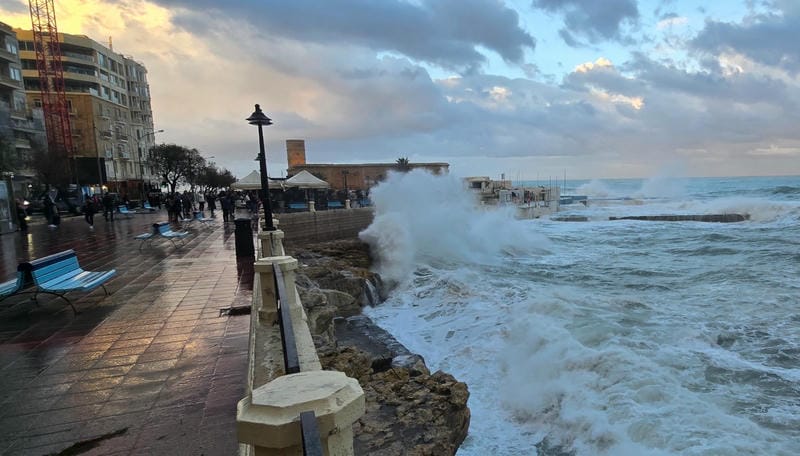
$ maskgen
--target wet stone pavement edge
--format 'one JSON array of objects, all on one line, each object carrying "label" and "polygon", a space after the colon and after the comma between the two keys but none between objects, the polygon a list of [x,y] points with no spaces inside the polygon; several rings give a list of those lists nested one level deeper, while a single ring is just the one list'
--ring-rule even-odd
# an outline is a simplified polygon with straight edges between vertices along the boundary
[{"label": "wet stone pavement edge", "polygon": [[194,222],[184,247],[177,249],[167,240],[157,240],[141,251],[133,236],[149,231],[153,222],[167,219],[165,211],[106,222],[98,215],[92,231],[81,217],[65,218],[56,230],[41,224],[32,224],[27,235],[17,232],[0,236],[0,282],[13,278],[18,263],[73,248],[83,270],[117,269],[117,275],[107,283],[109,297],[99,288],[89,293],[74,292],[67,294],[80,313],[76,316],[61,298],[40,294],[38,306],[27,293],[0,301],[0,455],[80,454],[85,455],[228,455],[236,453],[235,404],[244,396],[250,316],[220,316],[220,308],[249,304],[252,297],[252,260],[236,263],[233,223],[223,224],[221,218],[207,226]]}]

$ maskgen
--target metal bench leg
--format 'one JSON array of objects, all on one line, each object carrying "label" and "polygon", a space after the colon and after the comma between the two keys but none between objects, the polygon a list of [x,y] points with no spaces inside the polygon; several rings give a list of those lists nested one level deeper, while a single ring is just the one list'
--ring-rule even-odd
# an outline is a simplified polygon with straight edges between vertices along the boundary
[{"label": "metal bench leg", "polygon": [[35,292],[34,297],[34,302],[35,300],[38,306],[38,301],[36,298],[39,293],[48,294],[50,294],[58,297],[61,298],[66,301],[68,305],[72,308],[74,315],[78,315],[79,313],[74,306],[71,301],[67,298],[66,299],[65,293],[61,294],[54,292],[42,290],[39,290]]},{"label": "metal bench leg", "polygon": [[100,286],[102,287],[104,291],[106,296],[110,295],[109,294],[109,293],[106,288],[104,284]]},{"label": "metal bench leg", "polygon": [[63,298],[69,305],[72,309],[75,316],[77,316],[79,313],[74,306],[70,300],[63,295],[59,295],[59,297]]}]

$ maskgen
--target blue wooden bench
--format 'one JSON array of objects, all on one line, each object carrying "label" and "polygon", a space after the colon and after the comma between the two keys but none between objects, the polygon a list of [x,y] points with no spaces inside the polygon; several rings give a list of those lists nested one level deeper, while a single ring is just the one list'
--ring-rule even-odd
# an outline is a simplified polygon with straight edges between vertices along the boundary
[{"label": "blue wooden bench", "polygon": [[308,209],[308,204],[304,203],[289,203],[288,206],[289,211],[307,211]]},{"label": "blue wooden bench", "polygon": [[20,265],[21,270],[29,268],[32,279],[37,288],[34,293],[34,301],[39,293],[53,294],[65,300],[70,306],[75,314],[78,313],[71,301],[64,294],[74,291],[82,291],[89,292],[101,286],[108,296],[108,291],[103,284],[116,274],[116,270],[104,271],[86,271],[81,268],[74,250],[68,250],[41,258]]},{"label": "blue wooden bench", "polygon": [[137,212],[131,211],[126,207],[128,206],[121,205],[119,206],[118,207],[118,212],[123,215],[124,215],[129,218]]},{"label": "blue wooden bench", "polygon": [[344,208],[344,206],[341,201],[328,201],[327,204],[327,208],[330,209],[340,209]]},{"label": "blue wooden bench", "polygon": [[151,230],[151,232],[143,233],[138,235],[134,237],[134,239],[140,241],[139,250],[141,251],[145,243],[151,244],[154,237],[156,235],[155,230]]},{"label": "blue wooden bench", "polygon": [[12,280],[0,283],[0,301],[19,292],[25,284],[26,279],[25,274],[23,270],[18,269],[16,278]]},{"label": "blue wooden bench", "polygon": [[170,240],[176,248],[179,247],[175,240],[181,241],[181,247],[184,243],[183,239],[190,234],[188,231],[173,231],[171,227],[169,222],[158,222],[153,225],[153,236],[160,236]]},{"label": "blue wooden bench", "polygon": [[193,211],[194,219],[195,220],[201,223],[201,225],[205,226],[209,226],[215,219],[207,217],[205,217],[201,211]]},{"label": "blue wooden bench", "polygon": [[148,201],[145,201],[143,204],[143,208],[151,212],[157,211],[156,210],[156,208],[153,208]]}]

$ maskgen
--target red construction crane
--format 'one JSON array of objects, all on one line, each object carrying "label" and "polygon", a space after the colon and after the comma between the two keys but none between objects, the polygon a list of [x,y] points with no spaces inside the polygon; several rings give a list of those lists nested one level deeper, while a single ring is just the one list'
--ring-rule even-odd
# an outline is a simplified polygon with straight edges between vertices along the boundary
[{"label": "red construction crane", "polygon": [[60,157],[64,159],[74,158],[74,153],[68,108],[66,98],[61,49],[59,42],[55,11],[52,0],[29,0],[37,68],[39,76],[42,105],[45,122],[49,153],[54,157]]}]

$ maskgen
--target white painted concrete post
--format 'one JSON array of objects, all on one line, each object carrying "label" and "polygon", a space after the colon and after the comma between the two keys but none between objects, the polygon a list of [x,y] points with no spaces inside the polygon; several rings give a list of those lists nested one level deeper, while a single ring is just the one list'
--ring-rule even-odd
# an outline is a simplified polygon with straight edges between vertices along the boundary
[{"label": "white painted concrete post", "polygon": [[285,456],[302,455],[302,444],[299,420],[300,413],[311,410],[316,415],[323,448],[329,456],[353,456],[353,439],[352,424],[365,413],[364,393],[357,381],[340,372],[319,370],[282,376],[254,390],[251,395],[241,400],[237,406],[237,435],[240,442],[253,445],[255,456]]},{"label": "white painted concrete post", "polygon": [[351,204],[350,199],[345,199],[345,209],[349,209],[351,208]]},{"label": "white painted concrete post", "polygon": [[283,240],[286,234],[281,230],[277,230],[273,231],[260,231],[257,236],[260,242],[261,248],[260,256],[263,257],[283,256],[285,253],[283,245]]},{"label": "white painted concrete post", "polygon": [[254,264],[254,272],[260,274],[260,283],[262,300],[258,309],[259,316],[262,324],[273,325],[277,320],[276,294],[273,266],[273,262],[279,264],[284,277],[286,293],[290,295],[284,298],[294,303],[297,299],[295,281],[295,271],[298,267],[297,260],[289,256],[275,256],[258,259]]},{"label": "white painted concrete post", "polygon": [[313,200],[309,200],[309,211],[312,212],[316,212],[315,203],[315,201]]}]

